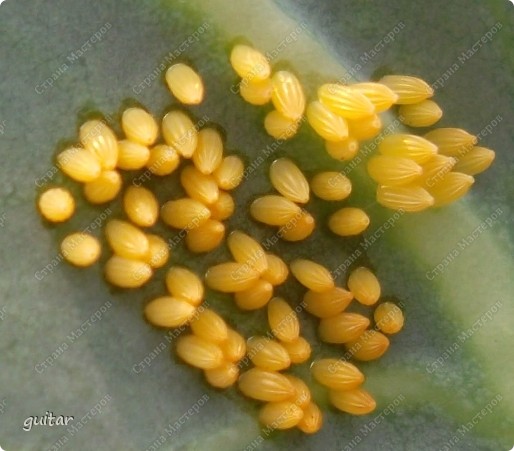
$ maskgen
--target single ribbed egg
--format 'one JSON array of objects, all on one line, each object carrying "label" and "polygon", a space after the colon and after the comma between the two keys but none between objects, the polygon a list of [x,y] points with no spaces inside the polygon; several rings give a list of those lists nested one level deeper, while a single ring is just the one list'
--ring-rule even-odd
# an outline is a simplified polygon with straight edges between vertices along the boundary
[{"label": "single ribbed egg", "polygon": [[57,162],[60,169],[71,178],[79,182],[89,182],[95,180],[100,176],[102,168],[98,157],[93,153],[85,149],[72,147],[63,151],[57,155]]},{"label": "single ribbed egg", "polygon": [[119,154],[118,155],[117,167],[124,170],[136,170],[141,169],[147,165],[150,157],[150,150],[146,146],[130,140],[123,140],[118,143]]},{"label": "single ribbed egg", "polygon": [[278,71],[273,75],[272,80],[273,89],[272,94],[272,101],[276,110],[286,117],[296,121],[301,118],[305,109],[305,96],[300,82],[296,76],[290,71]]},{"label": "single ribbed egg", "polygon": [[304,259],[296,259],[291,262],[290,267],[292,273],[299,282],[310,290],[318,292],[323,292],[334,288],[334,280],[329,270],[323,266],[310,260]]},{"label": "single ribbed egg", "polygon": [[223,157],[223,143],[219,132],[213,128],[204,128],[198,132],[198,140],[197,147],[192,157],[192,160],[196,168],[203,174],[212,174],[221,164]]},{"label": "single ribbed egg", "polygon": [[180,180],[182,185],[188,196],[201,202],[207,205],[212,204],[218,200],[219,196],[219,189],[215,178],[211,175],[204,174],[201,172],[193,165],[188,165],[181,171]]},{"label": "single ribbed egg", "polygon": [[122,114],[121,125],[126,137],[130,140],[146,146],[151,146],[156,141],[159,130],[158,124],[152,115],[143,109],[134,107],[126,109]]},{"label": "single ribbed egg", "polygon": [[209,219],[201,225],[188,231],[185,240],[187,248],[192,252],[197,253],[203,253],[212,251],[221,244],[225,236],[225,228],[224,224],[217,220]]},{"label": "single ribbed egg", "polygon": [[118,171],[114,170],[107,170],[102,172],[98,178],[90,182],[84,183],[84,195],[89,202],[93,204],[99,204],[111,201],[117,196],[121,189],[122,185],[122,178]]},{"label": "single ribbed egg", "polygon": [[125,192],[123,200],[124,208],[126,214],[133,223],[141,227],[149,227],[155,224],[158,218],[159,212],[159,204],[154,194],[149,190],[143,187],[129,186]]},{"label": "single ribbed egg", "polygon": [[241,44],[238,44],[231,49],[230,62],[233,68],[241,78],[254,81],[267,79],[271,73],[271,67],[266,57],[262,53],[250,46]]},{"label": "single ribbed egg", "polygon": [[102,120],[89,120],[82,125],[79,130],[79,139],[84,148],[96,156],[101,165],[104,170],[112,170],[116,167],[118,156],[118,144],[116,136],[112,130]]},{"label": "single ribbed egg", "polygon": [[228,247],[235,261],[244,264],[249,264],[250,266],[261,274],[267,270],[268,264],[265,252],[259,242],[244,232],[238,230],[231,232],[227,240]]},{"label": "single ribbed egg", "polygon": [[285,158],[280,158],[272,162],[269,172],[270,180],[275,189],[286,198],[296,203],[308,203],[310,195],[310,190],[308,182],[304,174],[292,160]]},{"label": "single ribbed egg", "polygon": [[148,239],[142,231],[133,225],[125,221],[115,219],[110,221],[109,221],[105,227],[105,232],[108,243],[116,254],[127,259],[143,260],[147,255],[149,251],[149,246]]},{"label": "single ribbed egg", "polygon": [[189,105],[196,105],[202,102],[204,95],[204,87],[202,79],[198,73],[188,65],[181,63],[177,63],[168,68],[165,76],[168,87],[172,93],[181,103]]},{"label": "single ribbed egg", "polygon": [[76,266],[85,267],[92,265],[98,260],[101,252],[101,247],[97,238],[85,233],[74,233],[65,237],[61,244],[61,252],[65,259]]},{"label": "single ribbed egg", "polygon": [[52,222],[63,222],[69,219],[73,214],[75,210],[75,202],[73,197],[67,189],[61,188],[52,188],[47,190],[39,197],[38,204],[39,211],[44,218]]},{"label": "single ribbed egg", "polygon": [[236,156],[231,155],[224,158],[214,172],[213,175],[219,187],[220,188],[227,191],[235,189],[242,182],[244,174],[244,164],[241,158]]},{"label": "single ribbed egg", "polygon": [[152,268],[148,264],[142,261],[124,258],[114,254],[107,262],[105,268],[105,276],[107,281],[116,286],[123,288],[138,288],[145,284],[151,277],[153,273]]},{"label": "single ribbed egg", "polygon": [[337,211],[329,217],[328,228],[334,233],[341,236],[351,236],[359,234],[366,230],[370,223],[369,217],[361,208],[346,207]]},{"label": "single ribbed egg", "polygon": [[177,151],[172,147],[164,144],[160,144],[150,148],[150,155],[148,160],[146,166],[152,173],[161,176],[169,175],[175,171],[179,165],[180,161],[180,157]]},{"label": "single ribbed egg", "polygon": [[168,328],[177,327],[187,324],[195,314],[196,308],[187,302],[181,299],[168,296],[165,296],[155,299],[146,305],[144,312],[147,319],[150,323],[156,326]]},{"label": "single ribbed egg", "polygon": [[204,204],[194,199],[186,198],[166,202],[161,209],[161,217],[166,224],[177,229],[192,229],[198,227],[206,222],[209,218],[211,214],[208,208]]},{"label": "single ribbed egg", "polygon": [[171,295],[177,298],[185,300],[192,305],[197,306],[202,302],[204,295],[204,288],[203,283],[199,276],[197,275],[188,268],[176,266],[172,266],[168,271],[165,280],[167,288]]},{"label": "single ribbed egg", "polygon": [[171,146],[178,151],[181,156],[185,158],[191,158],[197,146],[198,140],[198,134],[197,129],[188,115],[181,111],[176,110],[170,112],[165,115],[162,121],[162,130],[163,136],[167,144]]},{"label": "single ribbed egg", "polygon": [[149,264],[154,269],[163,267],[168,261],[170,256],[170,252],[168,244],[164,239],[157,235],[153,234],[146,234],[149,245],[149,251],[144,261]]}]

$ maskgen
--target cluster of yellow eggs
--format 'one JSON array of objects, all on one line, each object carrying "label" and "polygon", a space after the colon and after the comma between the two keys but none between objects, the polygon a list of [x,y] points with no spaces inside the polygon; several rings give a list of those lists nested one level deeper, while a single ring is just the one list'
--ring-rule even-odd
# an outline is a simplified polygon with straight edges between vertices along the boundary
[{"label": "cluster of yellow eggs", "polygon": [[[338,83],[322,84],[317,91],[317,99],[306,105],[305,95],[299,80],[294,74],[284,71],[277,72],[270,79],[271,69],[263,54],[249,46],[239,45],[232,50],[231,62],[234,69],[242,78],[240,85],[240,95],[250,103],[262,106],[271,100],[275,109],[266,115],[265,129],[271,136],[281,139],[288,139],[294,136],[301,124],[304,111],[308,122],[313,129],[325,142],[325,149],[332,158],[339,160],[351,160],[357,155],[361,142],[377,137],[382,130],[382,121],[379,115],[397,105],[400,122],[411,127],[426,127],[434,125],[442,117],[443,111],[431,98],[434,94],[433,89],[420,78],[402,75],[388,75],[375,82],[367,82],[345,85]],[[410,134],[393,134],[381,140],[378,147],[380,155],[370,159],[367,167],[369,175],[378,183],[376,198],[381,205],[392,209],[414,212],[449,204],[464,196],[474,182],[473,176],[486,170],[495,158],[495,153],[490,149],[478,146],[476,137],[459,128],[439,128],[426,133],[424,137]]]},{"label": "cluster of yellow eggs", "polygon": [[[297,259],[287,263],[279,256],[266,251],[256,239],[240,229],[229,233],[226,242],[233,259],[210,267],[203,278],[183,266],[171,266],[166,273],[166,294],[149,302],[143,311],[148,322],[162,328],[190,328],[191,333],[178,338],[176,352],[183,361],[203,371],[207,382],[216,388],[228,388],[236,383],[245,396],[264,402],[259,415],[262,424],[273,429],[297,428],[311,434],[322,428],[323,418],[320,408],[313,400],[308,385],[300,378],[283,372],[295,364],[305,363],[311,356],[311,345],[300,333],[299,311],[305,310],[319,319],[318,335],[324,342],[343,345],[346,353],[340,358],[317,359],[311,365],[312,378],[328,389],[330,402],[341,411],[356,415],[368,414],[377,406],[372,396],[362,388],[364,374],[347,359],[366,361],[380,358],[390,346],[388,335],[401,331],[404,321],[403,311],[394,303],[382,302],[373,310],[374,325],[364,314],[345,312],[353,299],[365,306],[376,306],[381,296],[380,282],[370,269],[358,267],[349,274],[346,288],[337,286],[329,269],[309,259]],[[160,125],[143,107],[127,108],[121,116],[122,140],[102,120],[88,120],[79,129],[79,145],[64,150],[56,157],[59,168],[72,179],[83,184],[83,196],[92,204],[112,202],[123,190],[121,171],[141,170],[161,178],[176,173],[186,195],[160,204],[154,193],[137,182],[124,189],[122,200],[126,219],[110,219],[105,227],[105,236],[112,253],[105,265],[105,280],[120,288],[137,288],[149,281],[156,269],[166,266],[170,258],[170,241],[147,231],[161,219],[167,226],[179,230],[187,248],[194,253],[210,252],[225,241],[226,221],[235,211],[235,204],[230,192],[244,180],[244,162],[236,155],[225,156],[222,135],[213,127],[199,128],[184,110],[172,110],[164,116]],[[264,54],[247,45],[236,45],[231,52],[230,63],[241,79],[240,94],[248,102],[260,106],[272,102],[274,109],[264,118],[265,131],[277,139],[292,139],[305,118],[325,143],[326,152],[337,160],[351,160],[357,153],[361,142],[377,136],[383,127],[379,114],[398,104],[402,122],[411,126],[430,126],[442,116],[441,109],[430,98],[434,92],[418,77],[387,76],[378,82],[358,83],[350,86],[334,83],[320,85],[316,99],[308,103],[299,79],[290,71],[273,72]],[[464,195],[473,182],[472,176],[486,169],[494,158],[494,151],[475,146],[477,138],[460,129],[436,129],[423,136],[396,133],[380,140],[379,153],[368,161],[368,173],[378,184],[377,199],[383,206],[417,212],[433,205],[444,205]],[[257,222],[278,228],[277,236],[294,243],[310,237],[317,223],[313,215],[304,208],[312,193],[323,201],[343,201],[352,193],[352,182],[343,174],[332,170],[315,174],[310,181],[292,159],[280,158],[271,163],[269,177],[276,192],[254,199],[248,211]],[[267,308],[269,333],[246,339],[205,303],[205,283],[209,289],[233,295],[236,306],[245,311]],[[201,76],[190,66],[180,63],[168,68],[165,79],[171,93],[184,105],[199,105],[206,94]],[[63,258],[79,267],[91,266],[100,258],[101,242],[90,234],[79,232],[68,235],[60,244]],[[64,222],[74,214],[76,202],[68,189],[54,186],[41,194],[37,203],[42,216],[52,223]],[[341,237],[362,234],[371,223],[367,213],[358,207],[343,207],[330,216],[327,227]],[[274,293],[291,275],[306,288],[302,304],[296,307]],[[254,367],[243,371],[250,361]]]}]

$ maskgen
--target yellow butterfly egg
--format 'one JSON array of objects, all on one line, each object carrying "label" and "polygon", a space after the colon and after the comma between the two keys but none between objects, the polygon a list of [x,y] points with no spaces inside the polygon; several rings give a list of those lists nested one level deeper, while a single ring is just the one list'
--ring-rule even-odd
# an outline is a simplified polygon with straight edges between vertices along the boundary
[{"label": "yellow butterfly egg", "polygon": [[84,148],[96,156],[104,170],[112,170],[116,167],[118,156],[118,145],[117,138],[113,131],[101,120],[91,120],[84,123],[79,130],[79,139]]},{"label": "yellow butterfly egg", "polygon": [[272,94],[272,101],[276,110],[286,117],[295,120],[301,119],[305,109],[305,96],[300,82],[294,74],[288,71],[278,71],[273,75],[272,80],[273,89]]},{"label": "yellow butterfly egg", "polygon": [[457,161],[455,158],[437,154],[432,157],[426,162],[422,164],[423,173],[420,178],[416,180],[416,185],[419,185],[425,188],[433,186],[447,173],[453,169]]},{"label": "yellow butterfly egg", "polygon": [[293,202],[300,203],[308,203],[310,195],[310,190],[308,182],[303,173],[294,162],[286,158],[280,158],[271,163],[269,174],[272,185],[282,195]]},{"label": "yellow butterfly egg", "polygon": [[188,196],[201,202],[208,205],[216,202],[219,196],[219,189],[216,181],[213,176],[203,174],[193,166],[189,165],[182,170],[180,177],[181,183]]},{"label": "yellow butterfly egg", "polygon": [[53,222],[63,222],[69,219],[73,214],[75,210],[75,201],[69,190],[62,188],[50,188],[41,195],[38,200],[38,207],[41,214],[46,220]]},{"label": "yellow butterfly egg", "polygon": [[281,342],[282,346],[286,349],[293,364],[298,364],[302,363],[306,361],[310,358],[311,354],[311,347],[308,341],[304,338],[300,336],[295,340],[291,342]]},{"label": "yellow butterfly egg", "polygon": [[438,147],[440,153],[449,156],[461,156],[470,151],[476,144],[478,142],[477,137],[460,128],[437,128],[424,135],[424,138],[431,142]]},{"label": "yellow butterfly egg", "polygon": [[168,270],[165,281],[168,291],[174,297],[185,300],[193,306],[197,306],[202,302],[204,295],[204,288],[203,283],[199,276],[185,267],[173,266]]},{"label": "yellow butterfly egg", "polygon": [[354,390],[343,391],[329,390],[329,396],[330,402],[338,409],[344,412],[354,415],[365,415],[370,413],[376,409],[376,402],[368,392],[359,388]]},{"label": "yellow butterfly egg", "polygon": [[192,157],[192,160],[196,168],[203,174],[212,174],[221,164],[223,157],[223,144],[222,139],[218,131],[212,128],[204,128],[198,132],[198,140],[197,147]]},{"label": "yellow butterfly egg", "polygon": [[268,322],[271,330],[275,337],[284,342],[293,342],[298,339],[300,331],[300,325],[298,317],[296,313],[284,299],[275,296],[268,304]]},{"label": "yellow butterfly egg", "polygon": [[357,301],[364,305],[372,305],[376,303],[380,297],[381,293],[381,289],[380,284],[376,276],[368,269],[364,267],[358,267],[351,272],[348,279],[348,287]]},{"label": "yellow butterfly egg", "polygon": [[267,114],[264,120],[264,127],[267,133],[274,138],[278,140],[286,140],[292,138],[296,134],[298,130],[301,122],[297,119],[292,119],[285,116],[277,110],[273,110]]},{"label": "yellow butterfly egg", "polygon": [[158,136],[159,128],[157,123],[153,116],[142,108],[134,108],[127,108],[122,114],[121,123],[122,128],[127,138],[132,141],[140,144],[144,146],[151,146],[156,140]]},{"label": "yellow butterfly egg", "polygon": [[321,199],[329,201],[338,201],[346,199],[351,194],[352,186],[350,179],[341,173],[333,171],[328,171],[316,174],[311,181],[311,188],[315,195]]},{"label": "yellow butterfly egg", "polygon": [[147,165],[150,157],[150,151],[147,146],[128,140],[123,140],[118,143],[119,152],[118,156],[117,167],[124,170],[136,170],[141,169]]},{"label": "yellow butterfly egg", "polygon": [[79,182],[89,182],[96,179],[100,176],[102,170],[99,159],[91,152],[85,149],[72,147],[63,151],[57,155],[57,162],[60,169],[71,178]]},{"label": "yellow butterfly egg", "polygon": [[284,240],[292,242],[301,241],[309,237],[313,232],[315,228],[316,223],[314,217],[309,213],[303,210],[301,214],[296,220],[290,222],[284,226],[279,230],[279,236]]},{"label": "yellow butterfly egg", "polygon": [[227,240],[228,247],[235,261],[244,264],[249,264],[254,269],[261,274],[265,272],[268,268],[267,258],[264,250],[259,242],[244,232],[238,230],[231,232]]},{"label": "yellow butterfly egg", "polygon": [[160,176],[168,175],[174,172],[180,164],[180,157],[177,151],[171,146],[162,144],[154,146],[150,150],[150,156],[145,166],[154,174]]},{"label": "yellow butterfly egg", "polygon": [[289,270],[285,262],[281,258],[274,254],[267,253],[266,257],[268,264],[268,268],[265,272],[261,274],[262,279],[268,282],[273,286],[280,285],[285,282],[289,274]]},{"label": "yellow butterfly egg", "polygon": [[273,402],[265,404],[261,409],[259,413],[259,420],[263,426],[274,429],[283,430],[293,428],[300,422],[303,417],[303,413],[302,409],[293,403],[288,401],[284,401],[280,402]]},{"label": "yellow butterfly egg", "polygon": [[327,141],[325,143],[325,148],[328,154],[333,158],[337,160],[346,161],[352,160],[357,154],[359,149],[359,142],[353,137],[349,137],[342,141],[335,142]]},{"label": "yellow butterfly egg", "polygon": [[457,172],[449,172],[442,177],[433,186],[428,188],[428,191],[434,199],[434,207],[438,207],[447,205],[461,198],[469,191],[475,180],[472,176]]},{"label": "yellow butterfly egg", "polygon": [[228,219],[233,213],[235,209],[235,204],[233,199],[231,195],[224,191],[220,190],[218,200],[208,206],[211,213],[211,219],[221,221]]},{"label": "yellow butterfly egg", "polygon": [[463,156],[459,158],[454,168],[455,171],[473,176],[487,170],[491,165],[495,158],[495,153],[493,150],[486,148],[477,146]]},{"label": "yellow butterfly egg", "polygon": [[259,273],[250,266],[251,265],[232,262],[227,262],[210,267],[206,273],[205,278],[206,283],[211,289],[228,293],[243,291],[251,287],[259,278]]},{"label": "yellow butterfly egg", "polygon": [[158,218],[159,212],[159,204],[154,194],[149,190],[143,187],[129,186],[125,192],[123,200],[124,208],[126,214],[132,222],[141,227],[149,227],[155,224]]},{"label": "yellow butterfly egg", "polygon": [[377,307],[374,312],[374,318],[376,326],[383,332],[387,334],[394,334],[399,332],[403,328],[404,322],[404,316],[402,310],[398,306],[393,303],[389,302],[384,302]]},{"label": "yellow butterfly egg", "polygon": [[259,279],[252,284],[249,288],[235,293],[234,298],[236,305],[243,310],[257,310],[267,305],[273,295],[273,285],[269,282],[263,279]]},{"label": "yellow butterfly egg", "polygon": [[156,299],[147,304],[144,311],[147,320],[152,324],[159,327],[172,328],[182,326],[188,323],[195,314],[195,307],[184,300],[168,296],[164,296]]},{"label": "yellow butterfly egg", "polygon": [[123,288],[138,288],[145,284],[151,277],[153,273],[152,268],[148,264],[142,261],[124,258],[114,254],[107,262],[105,268],[105,277],[108,282],[116,286]]},{"label": "yellow butterfly egg", "polygon": [[322,103],[318,101],[314,101],[308,104],[306,113],[307,119],[309,123],[316,133],[324,139],[330,141],[344,141],[348,136],[348,124],[344,118],[335,114],[327,107]]},{"label": "yellow butterfly egg", "polygon": [[329,217],[328,228],[334,233],[341,236],[352,236],[360,234],[366,230],[370,223],[369,217],[361,208],[346,207],[337,211]]},{"label": "yellow butterfly egg", "polygon": [[329,83],[319,87],[317,92],[319,100],[325,105],[334,113],[346,119],[356,120],[364,118],[375,113],[375,107],[371,101],[362,93],[347,86]]},{"label": "yellow butterfly egg", "polygon": [[145,262],[149,264],[154,269],[163,267],[168,261],[170,256],[170,252],[168,244],[164,239],[157,235],[151,234],[146,234],[149,245],[149,252],[146,257]]},{"label": "yellow butterfly egg", "polygon": [[84,192],[84,195],[89,202],[93,204],[99,204],[108,202],[116,198],[122,187],[122,178],[118,171],[114,170],[107,170],[102,172],[98,178],[90,182],[85,183],[83,188]]},{"label": "yellow butterfly egg", "polygon": [[235,189],[242,182],[244,173],[244,163],[238,156],[226,156],[222,161],[213,174],[216,181],[219,187],[220,188],[227,191]]},{"label": "yellow butterfly egg", "polygon": [[271,67],[266,57],[262,53],[250,46],[241,44],[238,44],[231,49],[230,62],[233,68],[241,78],[253,81],[264,80],[270,76],[271,72]]},{"label": "yellow butterfly egg", "polygon": [[289,400],[299,407],[303,409],[307,408],[311,401],[311,395],[310,390],[306,383],[300,378],[286,373],[286,377],[291,383],[295,389],[295,395]]},{"label": "yellow butterfly egg", "polygon": [[335,287],[330,290],[321,293],[309,290],[309,291],[305,293],[303,300],[305,305],[305,309],[310,313],[320,318],[328,318],[340,314],[349,305],[353,298],[352,293],[340,287]]},{"label": "yellow butterfly egg", "polygon": [[390,343],[388,338],[383,334],[374,330],[367,330],[356,339],[356,340],[345,343],[345,345],[354,358],[358,360],[365,361],[374,360],[380,358],[387,350]]},{"label": "yellow butterfly egg", "polygon": [[331,389],[338,390],[349,390],[354,389],[361,385],[364,381],[364,374],[354,365],[345,361],[332,358],[326,358],[314,361],[311,366],[311,371],[314,378],[321,384]]},{"label": "yellow butterfly egg", "polygon": [[204,370],[204,373],[206,380],[211,386],[222,389],[228,388],[236,383],[239,375],[239,368],[234,364],[230,362],[224,362],[221,366],[213,369],[208,369]]},{"label": "yellow butterfly egg", "polygon": [[165,115],[162,121],[162,130],[163,136],[167,144],[176,149],[183,158],[191,158],[197,146],[198,140],[198,133],[196,128],[189,116],[183,112],[176,110],[170,112]]},{"label": "yellow butterfly egg", "polygon": [[101,246],[97,238],[85,233],[74,233],[65,237],[61,244],[61,253],[66,260],[76,266],[83,267],[89,266],[95,263],[100,256],[101,250]]},{"label": "yellow butterfly egg", "polygon": [[349,134],[353,138],[362,141],[371,139],[378,135],[382,129],[382,122],[380,118],[377,114],[375,114],[356,120],[348,120],[348,124]]},{"label": "yellow butterfly egg", "polygon": [[201,103],[204,97],[204,87],[202,79],[198,73],[188,65],[181,63],[177,63],[167,69],[165,76],[168,87],[173,95],[183,104],[192,105],[197,105]]},{"label": "yellow butterfly egg", "polygon": [[265,224],[279,226],[285,226],[289,221],[293,220],[301,215],[301,208],[293,202],[283,196],[273,195],[267,195],[256,199],[250,206],[250,213],[254,219]]},{"label": "yellow butterfly egg", "polygon": [[394,186],[405,185],[413,182],[420,178],[423,172],[423,168],[413,160],[406,158],[383,155],[379,155],[373,157],[368,160],[367,169],[368,175],[376,182],[383,185]]},{"label": "yellow butterfly egg", "polygon": [[334,288],[334,280],[329,270],[323,266],[310,260],[304,259],[296,259],[290,263],[290,269],[295,278],[303,285],[312,291],[321,292],[327,291]]},{"label": "yellow butterfly egg", "polygon": [[438,152],[437,146],[428,140],[417,135],[403,134],[393,134],[385,137],[380,143],[378,149],[379,152],[384,155],[408,158],[420,164],[427,162],[431,158]]},{"label": "yellow butterfly egg", "polygon": [[128,222],[114,219],[114,220],[109,221],[105,227],[105,232],[108,243],[117,255],[128,259],[143,260],[148,255],[149,249],[149,244],[147,236],[139,229]]},{"label": "yellow butterfly egg", "polygon": [[190,321],[190,326],[193,333],[197,336],[214,343],[221,343],[227,340],[228,336],[228,328],[226,323],[222,317],[212,310],[207,308],[198,312]]},{"label": "yellow butterfly egg", "polygon": [[203,224],[209,219],[211,214],[209,209],[205,205],[198,201],[190,198],[183,198],[176,200],[166,202],[161,209],[161,217],[166,224],[174,228],[181,229],[185,229],[189,230],[198,227]]},{"label": "yellow butterfly egg", "polygon": [[295,395],[295,389],[286,376],[278,372],[264,370],[259,368],[253,368],[240,375],[238,385],[241,392],[247,397],[262,401],[271,402],[277,402],[284,401]]},{"label": "yellow butterfly egg", "polygon": [[239,87],[239,91],[242,98],[247,102],[254,105],[264,105],[268,103],[271,99],[273,90],[273,85],[272,80],[268,78],[263,80],[256,80],[244,79],[240,82]]},{"label": "yellow butterfly egg", "polygon": [[392,105],[396,103],[398,99],[398,95],[385,85],[380,83],[370,82],[359,83],[350,85],[349,88],[357,91],[365,95],[375,107],[375,112],[378,113],[388,110]]},{"label": "yellow butterfly egg", "polygon": [[236,362],[240,360],[245,356],[246,352],[246,341],[243,336],[234,330],[229,328],[227,334],[227,338],[220,346],[223,352],[224,358],[230,362]]},{"label": "yellow butterfly egg", "polygon": [[270,371],[280,371],[289,367],[291,363],[289,355],[285,349],[277,342],[265,337],[252,337],[247,340],[247,352],[249,357],[255,366]]},{"label": "yellow butterfly egg", "polygon": [[178,356],[187,363],[192,366],[205,370],[219,368],[223,363],[223,354],[220,347],[216,344],[194,335],[189,335],[185,336],[181,336],[178,340],[176,350]]},{"label": "yellow butterfly egg", "polygon": [[429,192],[420,186],[416,185],[398,186],[386,186],[384,185],[377,188],[377,202],[383,206],[395,210],[400,210],[408,212],[417,212],[422,211],[434,205],[434,199]]},{"label": "yellow butterfly egg", "polygon": [[442,110],[437,103],[431,100],[426,100],[413,104],[403,105],[400,107],[398,112],[400,121],[406,125],[413,127],[428,127],[434,124],[440,120],[443,114]]},{"label": "yellow butterfly egg", "polygon": [[303,417],[297,425],[298,429],[305,433],[309,434],[313,434],[319,431],[323,424],[323,418],[322,413],[319,407],[313,402],[303,409],[304,414]]},{"label": "yellow butterfly egg", "polygon": [[422,101],[434,95],[434,91],[431,86],[421,79],[416,77],[403,75],[388,75],[380,79],[379,83],[383,84],[393,91],[398,97],[395,103],[400,105],[409,104],[414,104]]},{"label": "yellow butterfly egg", "polygon": [[329,318],[325,318],[320,321],[318,331],[320,337],[323,342],[340,344],[341,343],[345,343],[356,339],[366,330],[370,323],[369,319],[362,315],[355,313],[342,313]]},{"label": "yellow butterfly egg", "polygon": [[191,252],[200,253],[210,252],[219,246],[223,241],[225,234],[225,226],[219,220],[209,219],[206,222],[199,226],[188,231],[185,241],[187,247]]}]

